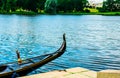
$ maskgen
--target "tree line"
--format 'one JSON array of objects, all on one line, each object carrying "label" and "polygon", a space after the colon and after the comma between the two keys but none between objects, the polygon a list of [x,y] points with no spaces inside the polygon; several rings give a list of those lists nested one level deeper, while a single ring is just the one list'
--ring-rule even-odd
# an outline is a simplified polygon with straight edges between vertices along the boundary
[{"label": "tree line", "polygon": [[0,10],[4,12],[8,12],[15,11],[19,9],[30,11],[38,12],[38,10],[45,10],[45,12],[52,13],[58,12],[61,11],[65,12],[69,12],[74,10],[75,11],[83,11],[83,8],[87,5],[85,4],[89,1],[85,0],[0,0]]},{"label": "tree line", "polygon": [[120,11],[120,0],[107,0],[103,2],[103,8],[102,6],[103,11],[112,11],[110,12],[116,11]]},{"label": "tree line", "polygon": [[8,12],[13,11],[17,11],[15,10],[21,9],[31,11],[37,12],[38,9],[44,9],[44,4],[46,0],[0,0],[0,10],[3,11]]},{"label": "tree line", "polygon": [[[46,13],[57,13],[64,12],[62,13],[71,12],[83,12],[85,7],[88,7],[89,5],[89,4],[88,0],[0,0],[0,11],[3,12],[8,12],[23,11],[28,11],[39,12],[44,11]],[[120,0],[107,0],[103,2],[102,12],[103,11],[120,11]]]}]

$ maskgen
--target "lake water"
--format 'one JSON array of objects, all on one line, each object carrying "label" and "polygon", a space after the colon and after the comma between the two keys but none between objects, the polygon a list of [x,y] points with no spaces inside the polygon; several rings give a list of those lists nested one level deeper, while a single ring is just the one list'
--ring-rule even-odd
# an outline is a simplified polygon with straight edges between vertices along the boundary
[{"label": "lake water", "polygon": [[31,74],[50,71],[53,70],[57,70],[69,68],[74,67],[79,67],[88,68],[88,69],[97,71],[105,69],[119,69],[120,71],[120,16],[111,16],[91,15],[82,15],[78,16],[72,15],[40,15],[34,16],[14,15],[0,15],[0,64],[16,61],[16,55],[15,51],[18,49],[20,52],[22,60],[23,59],[29,58],[31,57],[56,51],[60,46],[62,42],[62,34],[66,32],[67,44],[67,50],[65,54],[53,61],[41,67],[35,71],[29,74]]}]

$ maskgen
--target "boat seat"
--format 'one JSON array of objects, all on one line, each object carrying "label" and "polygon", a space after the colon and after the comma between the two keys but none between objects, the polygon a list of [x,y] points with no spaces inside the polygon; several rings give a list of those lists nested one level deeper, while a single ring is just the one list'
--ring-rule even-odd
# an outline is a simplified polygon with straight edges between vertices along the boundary
[{"label": "boat seat", "polygon": [[4,71],[8,66],[6,65],[1,65],[0,68],[0,72]]}]

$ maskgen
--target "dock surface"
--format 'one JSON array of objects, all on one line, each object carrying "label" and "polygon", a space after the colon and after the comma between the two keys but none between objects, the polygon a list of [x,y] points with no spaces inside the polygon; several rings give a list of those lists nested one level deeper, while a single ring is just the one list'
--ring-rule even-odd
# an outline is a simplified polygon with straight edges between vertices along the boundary
[{"label": "dock surface", "polygon": [[45,73],[42,73],[28,76],[20,77],[18,78],[97,78],[97,72],[83,68],[79,67],[75,67],[77,68],[72,68],[64,70],[58,70]]}]

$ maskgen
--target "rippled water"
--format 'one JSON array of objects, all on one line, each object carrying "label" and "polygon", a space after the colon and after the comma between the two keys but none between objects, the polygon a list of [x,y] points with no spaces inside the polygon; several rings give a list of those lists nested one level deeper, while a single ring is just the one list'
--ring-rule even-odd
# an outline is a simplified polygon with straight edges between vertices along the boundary
[{"label": "rippled water", "polygon": [[15,52],[17,48],[20,52],[22,59],[25,59],[31,57],[56,51],[60,46],[62,42],[62,34],[66,32],[67,42],[67,52],[57,59],[41,67],[32,73],[35,74],[33,73],[45,72],[53,70],[69,68],[74,67],[82,67],[97,71],[99,70],[106,69],[120,69],[120,16],[111,16],[91,15],[83,15],[79,16],[65,15],[42,15],[32,16],[12,15],[0,15],[0,64],[1,64],[9,62],[16,61],[16,54]]}]

